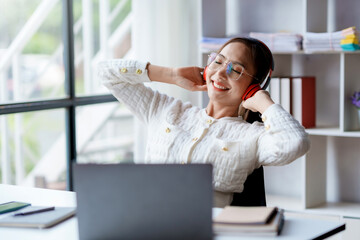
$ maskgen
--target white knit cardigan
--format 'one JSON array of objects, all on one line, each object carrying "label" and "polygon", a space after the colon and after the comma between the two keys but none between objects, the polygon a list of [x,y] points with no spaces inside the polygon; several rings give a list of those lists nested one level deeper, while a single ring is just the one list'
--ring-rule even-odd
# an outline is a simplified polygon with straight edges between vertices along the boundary
[{"label": "white knit cardigan", "polygon": [[146,63],[132,60],[123,60],[119,59],[102,62],[98,65],[98,71],[103,83],[119,101],[123,103],[143,122],[147,125],[148,133],[145,162],[150,163],[211,163],[213,167],[213,185],[215,192],[214,206],[221,207],[230,204],[233,192],[242,192],[244,183],[248,175],[255,169],[262,165],[282,165],[290,163],[307,152],[310,146],[308,136],[303,127],[287,112],[279,105],[275,104],[269,107],[262,115],[263,123],[256,122],[250,125],[240,117],[226,117],[218,119],[208,116],[205,110],[160,93],[145,86],[143,82],[151,82],[147,74]]}]

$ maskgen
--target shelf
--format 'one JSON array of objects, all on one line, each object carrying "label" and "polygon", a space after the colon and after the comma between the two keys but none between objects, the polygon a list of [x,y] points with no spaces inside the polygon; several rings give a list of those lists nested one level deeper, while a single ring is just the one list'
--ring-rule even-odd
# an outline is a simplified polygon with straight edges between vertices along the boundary
[{"label": "shelf", "polygon": [[359,49],[358,51],[325,51],[307,52],[303,51],[287,52],[271,52],[275,55],[286,55],[291,54],[291,55],[295,54],[304,55],[315,55],[332,54],[360,54],[360,53]]},{"label": "shelf", "polygon": [[[273,51],[275,67],[272,77],[295,76],[316,76],[316,112],[318,127],[306,129],[311,141],[311,147],[308,153],[298,160],[282,169],[270,168],[267,174],[267,184],[275,196],[267,196],[267,206],[278,206],[294,213],[316,213],[321,216],[332,217],[339,216],[360,219],[360,200],[359,195],[353,194],[349,195],[347,191],[337,191],[338,187],[354,185],[354,189],[358,189],[360,185],[357,172],[352,169],[359,164],[355,156],[359,155],[360,149],[349,145],[353,142],[359,143],[360,137],[360,130],[356,119],[357,115],[353,107],[348,101],[348,96],[360,87],[360,50],[354,51],[320,51],[312,52],[302,50],[298,51]],[[360,19],[359,15],[353,14],[347,18],[341,17],[344,12],[355,13],[354,4],[356,0],[341,4],[337,1],[320,0],[316,1],[307,0],[297,1],[284,5],[282,0],[273,1],[273,9],[260,8],[255,12],[250,10],[260,5],[262,1],[218,1],[212,0],[210,5],[208,1],[202,0],[202,7],[202,26],[202,35],[207,37],[236,36],[246,36],[250,32],[276,32],[283,31],[303,34],[307,32],[334,32],[347,26],[351,26]],[[208,52],[217,51],[218,45],[207,45],[199,43],[202,64],[206,65]],[[326,201],[328,195],[334,199],[346,199],[354,203],[339,202],[331,203]],[[282,194],[292,194],[297,197],[283,197]],[[290,9],[299,9],[295,13]],[[218,17],[213,19],[214,14]]]},{"label": "shelf", "polygon": [[311,208],[307,208],[306,211],[307,212],[311,213],[324,214],[338,215],[348,217],[360,218],[360,203],[341,202],[331,203],[333,202],[328,202],[326,203],[321,205],[317,207]]},{"label": "shelf", "polygon": [[323,127],[320,127],[316,128],[306,129],[306,130],[310,135],[325,136],[329,136],[346,137],[360,137],[360,131],[342,131],[338,128],[331,128]]},{"label": "shelf", "polygon": [[304,211],[304,209],[302,206],[302,202],[300,198],[290,197],[288,197],[277,195],[266,194],[266,200],[267,206],[276,206],[282,208],[286,209],[284,210],[297,211]]},{"label": "shelf", "polygon": [[[354,51],[325,51],[307,52],[306,52],[302,50],[300,51],[272,51],[272,54],[275,55],[315,55],[332,54],[360,54],[360,50]],[[207,49],[201,48],[201,53],[206,54],[216,51],[218,50],[216,49]]]},{"label": "shelf", "polygon": [[266,195],[267,206],[276,206],[284,209],[290,211],[294,211],[308,213],[326,215],[335,215],[345,217],[360,218],[360,203],[340,202],[328,202],[313,208],[303,208],[302,205],[301,199],[292,197],[288,197],[276,195]]}]

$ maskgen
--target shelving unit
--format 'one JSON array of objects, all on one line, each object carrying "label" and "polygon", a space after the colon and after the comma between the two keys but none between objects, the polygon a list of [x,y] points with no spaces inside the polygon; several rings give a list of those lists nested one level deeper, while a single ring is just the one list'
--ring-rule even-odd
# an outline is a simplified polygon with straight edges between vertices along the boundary
[{"label": "shelving unit", "polygon": [[334,202],[336,203],[328,202],[322,204],[312,208],[308,208],[304,209],[300,207],[302,202],[297,198],[287,197],[275,195],[267,195],[267,202],[268,206],[278,206],[280,205],[286,209],[292,211],[299,211],[316,214],[327,215],[334,215],[343,217],[350,216],[356,218],[360,218],[360,205],[355,203],[347,202]]},{"label": "shelving unit", "polygon": [[[360,218],[360,126],[358,122],[356,109],[351,103],[349,98],[355,90],[360,90],[360,52],[340,52],[334,51],[310,53],[299,52],[274,52],[275,68],[272,77],[291,76],[316,76],[316,128],[307,129],[312,143],[311,149],[306,155],[287,167],[275,169],[276,167],[265,168],[265,178],[269,204],[294,210],[316,212],[324,214],[335,214],[343,217]],[[202,0],[202,37],[223,37],[231,35],[245,35],[251,32],[273,32],[284,31],[303,34],[307,32],[327,32],[337,31],[360,23],[360,18],[356,12],[360,4],[355,0],[348,0],[344,2],[337,0],[290,0],[286,1],[276,0],[269,2],[265,0],[229,0],[225,1],[209,0]],[[207,52],[200,52],[202,64],[206,65]],[[348,191],[342,188],[351,184],[356,186],[351,188],[358,191]],[[282,174],[289,176],[290,181],[281,181]],[[205,93],[202,98],[204,106],[208,102]],[[342,17],[343,12],[347,12],[347,17]],[[300,177],[292,180],[291,175]],[[355,147],[350,149],[349,144]]]}]

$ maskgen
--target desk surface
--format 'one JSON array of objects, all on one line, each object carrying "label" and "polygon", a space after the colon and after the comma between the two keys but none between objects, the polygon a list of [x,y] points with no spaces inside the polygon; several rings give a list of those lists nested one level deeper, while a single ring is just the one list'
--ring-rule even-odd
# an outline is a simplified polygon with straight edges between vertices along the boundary
[{"label": "desk surface", "polygon": [[[33,188],[22,187],[9,185],[0,184],[0,203],[11,201],[20,201],[29,202],[33,205],[54,206],[68,206],[72,207],[76,206],[76,196],[74,192],[52,190]],[[280,236],[275,237],[257,238],[250,238],[254,240],[259,239],[311,239],[318,238],[322,236],[329,236],[338,232],[344,229],[344,223],[340,222],[317,220],[291,216],[287,216],[285,212],[285,224]],[[77,217],[72,218],[53,227],[48,229],[7,228],[0,227],[0,233],[1,239],[36,239],[40,240],[57,239],[64,239],[73,240],[78,239]],[[248,239],[248,237],[215,236],[215,240],[236,239]],[[218,213],[220,209],[214,209],[213,211],[214,215]]]}]

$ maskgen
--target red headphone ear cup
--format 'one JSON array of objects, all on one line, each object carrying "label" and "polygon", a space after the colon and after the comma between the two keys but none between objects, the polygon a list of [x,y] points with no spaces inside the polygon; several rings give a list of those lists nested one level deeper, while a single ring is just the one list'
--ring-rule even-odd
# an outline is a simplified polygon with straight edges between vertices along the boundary
[{"label": "red headphone ear cup", "polygon": [[253,84],[249,86],[245,92],[242,97],[243,100],[245,100],[253,96],[257,91],[261,90],[261,88],[259,84]]},{"label": "red headphone ear cup", "polygon": [[206,80],[206,78],[207,66],[206,66],[203,72],[203,78],[205,82]]}]

